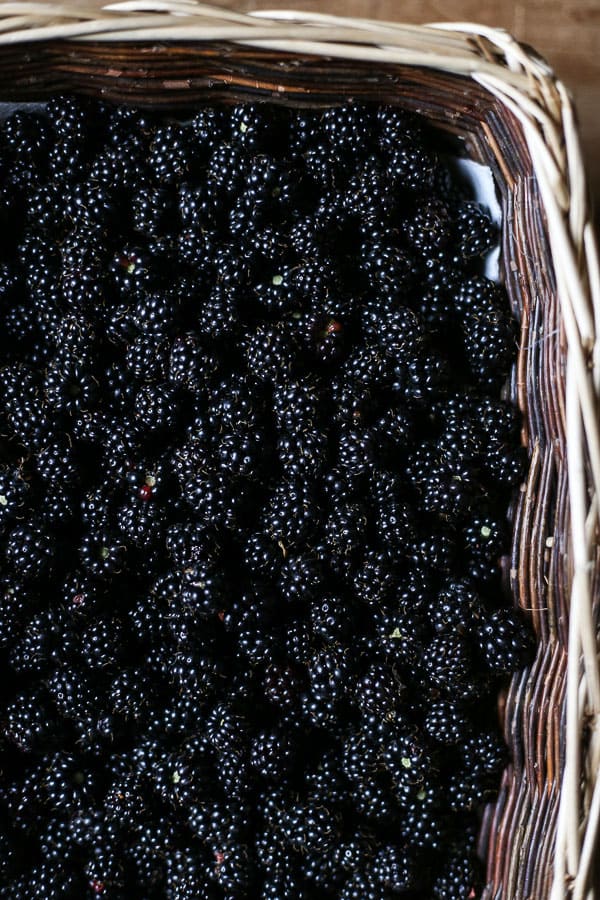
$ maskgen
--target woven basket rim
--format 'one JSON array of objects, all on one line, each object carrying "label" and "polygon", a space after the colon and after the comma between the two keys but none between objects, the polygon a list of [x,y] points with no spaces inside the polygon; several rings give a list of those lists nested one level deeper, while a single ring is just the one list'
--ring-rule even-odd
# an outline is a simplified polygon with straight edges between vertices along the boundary
[{"label": "woven basket rim", "polygon": [[[589,884],[596,840],[600,826],[600,740],[600,672],[594,598],[594,559],[600,503],[600,426],[598,408],[600,389],[600,268],[572,100],[568,92],[544,60],[505,31],[468,22],[415,25],[290,10],[261,10],[247,14],[186,0],[128,0],[107,4],[97,0],[46,2],[0,2],[0,47],[53,42],[167,42],[216,42],[305,56],[315,56],[436,70],[470,78],[506,108],[520,122],[537,179],[555,271],[557,292],[566,340],[566,388],[567,464],[573,577],[570,599],[565,744],[566,748],[554,858],[554,881],[550,900],[571,896],[576,900],[595,896]],[[582,792],[582,771],[589,777]]]}]

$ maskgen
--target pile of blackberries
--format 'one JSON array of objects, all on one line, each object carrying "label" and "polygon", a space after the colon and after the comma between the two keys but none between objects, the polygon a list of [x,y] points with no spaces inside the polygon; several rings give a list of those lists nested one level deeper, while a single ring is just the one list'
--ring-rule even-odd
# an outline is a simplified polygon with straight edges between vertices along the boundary
[{"label": "pile of blackberries", "polygon": [[498,238],[487,214],[454,183],[420,120],[396,108],[358,105],[295,112],[262,104],[200,109],[188,121],[61,96],[39,110],[14,112],[0,128],[0,560],[0,895],[7,900],[101,897],[134,900],[387,900],[394,897],[463,900],[476,896],[480,876],[475,849],[480,805],[494,796],[506,755],[494,714],[497,687],[530,653],[531,639],[503,592],[501,561],[509,550],[508,502],[524,471],[517,414],[500,396],[516,351],[517,334],[504,291],[481,275],[482,258]]}]

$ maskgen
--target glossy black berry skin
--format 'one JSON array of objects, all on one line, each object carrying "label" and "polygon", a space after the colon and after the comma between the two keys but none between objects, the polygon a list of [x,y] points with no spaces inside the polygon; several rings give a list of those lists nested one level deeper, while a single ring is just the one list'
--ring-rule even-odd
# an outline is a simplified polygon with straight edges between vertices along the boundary
[{"label": "glossy black berry skin", "polygon": [[483,804],[493,799],[508,756],[494,719],[496,689],[532,658],[533,640],[520,616],[506,605],[502,579],[511,555],[508,501],[526,471],[518,413],[503,399],[515,360],[517,332],[504,289],[481,274],[497,233],[486,212],[455,183],[427,123],[399,107],[345,100],[302,110],[261,101],[151,112],[74,96],[54,96],[38,111],[17,111],[0,123],[0,221],[6,238],[0,260],[0,561],[0,893],[16,900],[59,897],[170,900],[472,900],[481,885],[474,841]]}]

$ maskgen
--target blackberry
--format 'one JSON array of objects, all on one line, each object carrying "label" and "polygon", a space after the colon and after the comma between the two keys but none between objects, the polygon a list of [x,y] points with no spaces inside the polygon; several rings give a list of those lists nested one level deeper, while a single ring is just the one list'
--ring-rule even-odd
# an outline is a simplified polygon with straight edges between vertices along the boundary
[{"label": "blackberry", "polygon": [[296,750],[294,744],[289,735],[275,731],[260,733],[253,738],[250,748],[250,763],[259,775],[265,778],[279,781],[290,772],[295,762]]},{"label": "blackberry", "polygon": [[430,851],[440,849],[447,841],[447,837],[441,798],[438,793],[439,787],[430,785],[421,788],[403,807],[403,813],[400,825],[400,834],[409,845],[413,847]]},{"label": "blackberry", "polygon": [[101,669],[105,670],[110,667],[115,666],[121,655],[122,627],[120,620],[115,617],[100,617],[89,622],[80,634],[80,654],[83,665],[89,669]]},{"label": "blackberry", "polygon": [[81,565],[94,576],[110,576],[122,571],[125,561],[126,546],[120,538],[104,528],[97,533],[84,534],[80,548]]},{"label": "blackberry", "polygon": [[373,713],[384,720],[394,720],[399,707],[400,697],[403,686],[393,668],[382,665],[373,664],[359,680],[356,686],[356,700],[361,708],[369,713]]},{"label": "blackberry", "polygon": [[434,254],[443,248],[451,239],[451,218],[447,208],[440,200],[429,200],[418,205],[406,229],[408,240],[413,248],[425,256]]},{"label": "blackberry", "polygon": [[242,183],[247,163],[247,157],[242,142],[231,143],[223,142],[215,147],[208,160],[206,171],[206,187],[209,197],[217,199],[221,196],[231,197],[238,193]]},{"label": "blackberry", "polygon": [[488,670],[497,675],[509,675],[530,661],[533,644],[531,634],[526,628],[518,612],[512,609],[500,609],[482,615],[478,630],[478,641],[481,654]]},{"label": "blackberry", "polygon": [[55,625],[62,624],[60,617],[56,617],[56,622],[49,610],[42,613],[37,613],[27,624],[18,638],[14,642],[8,654],[8,661],[14,671],[20,674],[29,673],[38,675],[43,673],[49,664],[54,643],[55,633],[54,635]]},{"label": "blackberry", "polygon": [[305,606],[317,597],[323,589],[326,577],[324,566],[315,556],[307,554],[285,556],[278,571],[278,585],[280,593],[283,599],[291,603],[300,603]]},{"label": "blackberry", "polygon": [[415,607],[406,608],[400,605],[398,609],[385,607],[377,609],[374,615],[375,637],[379,651],[385,655],[393,664],[414,668],[419,660],[428,636],[428,630],[424,615]]},{"label": "blackberry", "polygon": [[284,634],[284,640],[286,653],[292,662],[300,665],[304,665],[308,664],[314,650],[312,638],[312,631],[308,623],[300,619],[287,624]]},{"label": "blackberry", "polygon": [[461,743],[460,750],[467,770],[478,770],[490,775],[499,775],[506,763],[506,748],[499,735],[494,732],[483,731],[470,736],[467,740]]},{"label": "blackberry", "polygon": [[375,875],[367,869],[356,872],[346,881],[339,895],[339,900],[383,900],[385,888],[378,881]]},{"label": "blackberry", "polygon": [[282,433],[277,442],[277,453],[282,472],[289,478],[297,478],[308,475],[315,477],[326,462],[328,446],[327,435],[319,429],[312,428],[291,434]]},{"label": "blackberry", "polygon": [[387,845],[377,852],[373,864],[373,874],[377,882],[394,894],[403,893],[415,888],[418,882],[415,863],[411,855],[404,849],[395,845]]},{"label": "blackberry", "polygon": [[[145,237],[159,237],[172,232],[176,220],[175,205],[175,196],[173,191],[162,187],[152,186],[141,191],[133,200],[131,211],[133,228],[138,235]],[[152,161],[160,165],[166,181],[172,181],[174,172],[179,166],[184,167],[185,163],[174,154],[169,160],[165,159],[162,166],[157,154]]]},{"label": "blackberry", "polygon": [[303,342],[310,356],[322,367],[328,368],[340,363],[346,357],[349,341],[348,324],[344,321],[345,317],[334,311],[317,309],[316,311],[297,317],[301,328]]},{"label": "blackberry", "polygon": [[192,156],[194,144],[189,140],[184,127],[174,123],[158,127],[154,133],[150,146],[148,163],[152,176],[159,181],[166,183],[181,179],[184,175],[188,174],[193,160]]},{"label": "blackberry", "polygon": [[174,385],[185,388],[195,393],[208,389],[219,369],[219,361],[215,354],[204,349],[197,335],[192,332],[176,337],[171,347],[169,358],[169,379]]},{"label": "blackberry", "polygon": [[472,583],[467,579],[448,583],[439,593],[431,607],[430,616],[431,623],[437,633],[456,633],[469,636],[476,628],[483,615],[483,604]]},{"label": "blackberry", "polygon": [[424,728],[429,737],[438,742],[445,745],[453,745],[462,743],[470,728],[470,721],[467,708],[462,703],[448,699],[434,702],[429,705],[424,722]]},{"label": "blackberry", "polygon": [[324,530],[327,550],[336,559],[347,559],[355,555],[363,545],[367,524],[367,517],[364,505],[357,502],[347,502],[334,507],[331,511],[325,522]]},{"label": "blackberry", "polygon": [[367,547],[364,552],[355,572],[354,589],[358,600],[370,606],[374,606],[385,602],[399,589],[401,581],[401,573],[394,557],[386,551]]},{"label": "blackberry", "polygon": [[292,848],[298,851],[321,853],[327,852],[337,840],[341,823],[339,816],[324,807],[296,804],[282,811],[279,818],[279,822],[282,840]]},{"label": "blackberry", "polygon": [[357,783],[353,793],[353,801],[359,814],[365,817],[372,826],[378,826],[383,829],[392,829],[397,827],[398,821],[399,809],[396,801],[393,797],[389,780],[382,775],[378,775],[375,780]]},{"label": "blackberry", "polygon": [[203,107],[196,112],[191,122],[191,128],[197,144],[205,154],[209,153],[215,144],[223,138],[227,124],[227,115],[224,109],[217,107]]},{"label": "blackberry", "polygon": [[5,549],[6,560],[18,579],[28,581],[41,578],[48,572],[52,565],[54,557],[53,543],[49,534],[43,526],[36,519],[31,519],[25,524],[17,524],[11,529],[6,538]]},{"label": "blackberry", "polygon": [[308,672],[311,694],[316,701],[324,700],[328,703],[334,703],[343,698],[348,688],[348,678],[350,674],[351,664],[349,652],[339,645],[333,645],[317,652],[311,659],[308,665]]},{"label": "blackberry", "polygon": [[396,246],[377,240],[368,239],[360,248],[360,256],[361,266],[369,288],[378,296],[382,296],[390,300],[402,302],[407,291],[411,291],[415,276],[415,262],[408,252]]},{"label": "blackberry", "polygon": [[338,442],[338,458],[337,462],[340,469],[346,472],[351,476],[356,476],[367,474],[371,469],[375,461],[375,453],[373,437],[370,432],[352,428],[343,428],[340,434]]},{"label": "blackberry", "polygon": [[508,552],[506,528],[505,523],[487,515],[479,515],[471,517],[463,531],[463,540],[468,560],[469,573],[474,580],[485,583],[493,580],[499,574],[500,562],[502,555]]},{"label": "blackberry", "polygon": [[468,848],[457,847],[445,860],[441,870],[434,881],[432,897],[436,900],[463,900],[479,890],[482,882],[482,876],[480,864],[474,852]]},{"label": "blackberry", "polygon": [[309,486],[299,481],[280,481],[275,487],[264,513],[263,528],[266,534],[282,549],[282,553],[286,555],[289,549],[299,545],[308,539],[315,530],[318,513],[317,502]]},{"label": "blackberry", "polygon": [[483,388],[489,390],[498,389],[507,375],[515,355],[516,340],[514,324],[507,312],[495,310],[490,310],[468,318],[465,323],[464,338],[465,353],[473,376]]},{"label": "blackberry", "polygon": [[435,155],[427,148],[416,141],[411,142],[404,140],[397,146],[387,145],[385,158],[386,170],[390,181],[399,189],[408,191],[416,194],[428,192],[434,185],[438,172],[439,163]]},{"label": "blackberry", "polygon": [[376,525],[378,535],[385,549],[390,553],[402,552],[405,547],[411,543],[414,538],[414,530],[413,525],[414,513],[409,504],[388,499],[388,503],[382,503],[378,515]]},{"label": "blackberry", "polygon": [[312,634],[318,639],[330,643],[342,642],[352,627],[353,622],[352,607],[348,600],[340,596],[332,595],[318,598],[312,605],[310,611],[310,620],[312,628]]},{"label": "blackberry", "polygon": [[43,750],[47,751],[56,740],[60,732],[55,718],[50,711],[48,701],[44,696],[43,692],[32,693],[23,693],[17,694],[13,701],[5,706],[3,713],[2,735],[4,740],[15,747],[22,753],[30,753]]},{"label": "blackberry", "polygon": [[231,131],[231,138],[247,151],[269,145],[269,138],[275,133],[280,120],[279,116],[286,115],[278,110],[274,110],[272,107],[259,104],[239,104],[232,109],[229,119]]},{"label": "blackberry", "polygon": [[488,214],[476,203],[472,201],[464,201],[460,206],[456,222],[456,229],[460,251],[463,257],[468,260],[482,256],[493,248],[497,238],[496,230]]},{"label": "blackberry", "polygon": [[364,152],[365,146],[369,145],[372,126],[372,110],[367,106],[349,104],[343,106],[326,109],[322,115],[320,126],[333,147],[349,154],[355,154],[359,152]]},{"label": "blackberry", "polygon": [[447,696],[455,696],[466,698],[476,695],[482,689],[475,679],[475,671],[474,662],[467,643],[460,635],[451,633],[434,637],[425,649],[424,655],[422,660],[424,669],[433,686]]},{"label": "blackberry", "polygon": [[410,552],[412,561],[420,568],[424,570],[430,567],[442,574],[447,574],[451,569],[456,549],[452,536],[440,533],[432,537],[417,539]]}]

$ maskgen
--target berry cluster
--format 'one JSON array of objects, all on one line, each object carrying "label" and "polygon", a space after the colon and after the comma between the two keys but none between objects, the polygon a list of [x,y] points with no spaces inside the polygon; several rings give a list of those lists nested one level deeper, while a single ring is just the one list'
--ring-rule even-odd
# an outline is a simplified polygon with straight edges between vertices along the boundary
[{"label": "berry cluster", "polygon": [[419,120],[393,107],[351,105],[296,113],[267,105],[202,108],[187,122],[60,96],[41,113],[13,112],[0,131],[1,316],[0,467],[0,893],[8,900],[97,897],[184,900],[388,900],[395,897],[465,900],[477,892],[476,834],[480,804],[492,796],[506,755],[494,721],[494,691],[530,652],[530,636],[503,597],[499,562],[508,549],[506,501],[522,474],[518,417],[499,396],[515,353],[516,334],[504,291],[481,275],[481,259],[497,239],[488,216],[453,183]]}]

